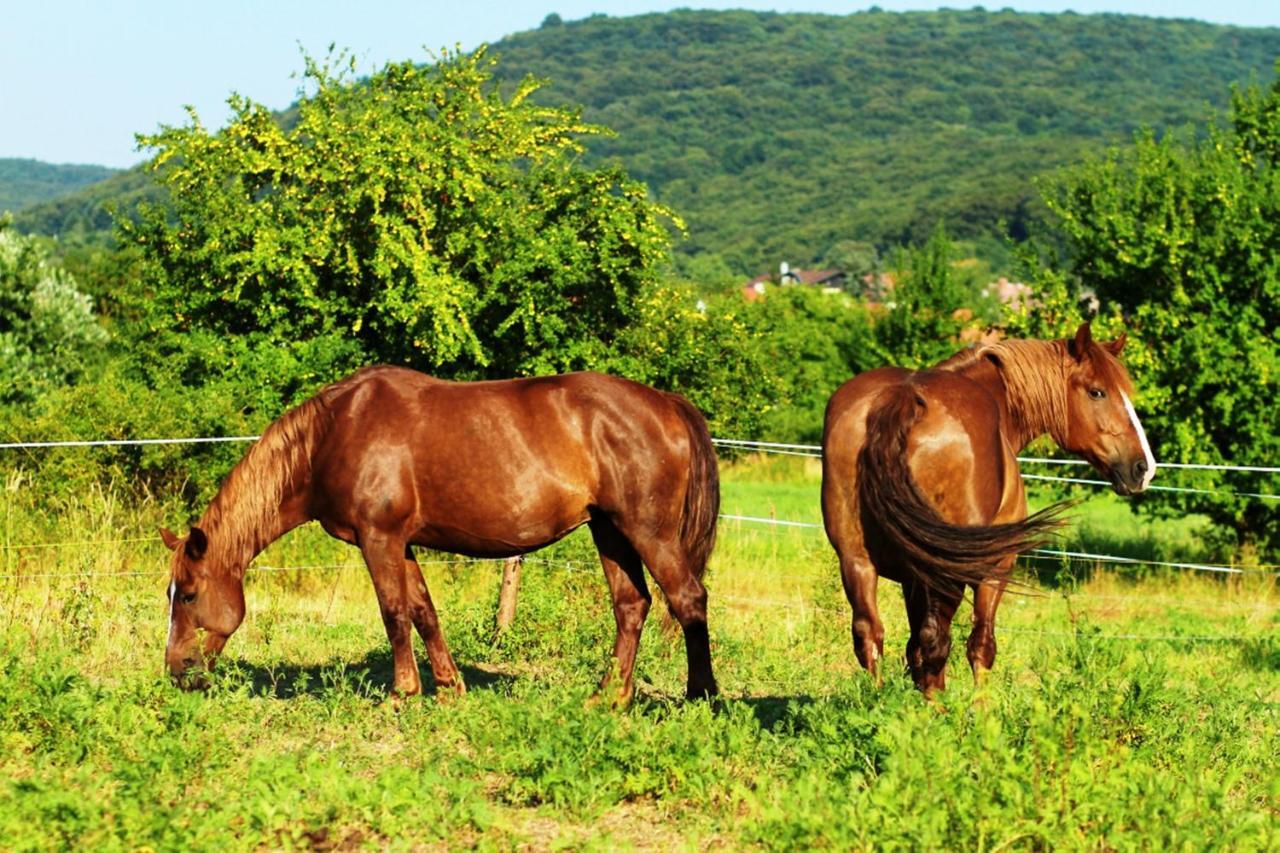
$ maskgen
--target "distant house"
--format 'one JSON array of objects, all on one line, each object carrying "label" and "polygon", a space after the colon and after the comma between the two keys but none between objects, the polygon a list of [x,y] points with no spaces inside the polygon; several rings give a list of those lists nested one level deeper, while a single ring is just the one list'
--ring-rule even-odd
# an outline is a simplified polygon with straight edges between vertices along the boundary
[{"label": "distant house", "polygon": [[779,264],[779,272],[776,280],[768,274],[759,275],[745,284],[742,289],[744,298],[748,301],[754,301],[764,296],[768,286],[802,286],[821,287],[824,292],[833,293],[843,291],[846,285],[847,275],[843,270],[833,268],[817,270],[792,269],[786,261]]},{"label": "distant house", "polygon": [[772,281],[768,275],[762,275],[756,277],[742,287],[742,293],[745,300],[751,302],[759,300],[765,295],[767,287]]},{"label": "distant house", "polygon": [[783,263],[778,282],[782,285],[797,285],[818,286],[843,290],[846,284],[847,276],[843,270],[835,269],[810,270],[796,269],[790,269]]}]

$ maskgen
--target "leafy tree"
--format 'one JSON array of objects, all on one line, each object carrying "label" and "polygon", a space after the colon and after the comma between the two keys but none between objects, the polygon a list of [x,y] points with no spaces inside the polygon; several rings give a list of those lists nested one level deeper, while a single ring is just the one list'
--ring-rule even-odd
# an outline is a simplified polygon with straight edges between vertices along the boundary
[{"label": "leafy tree", "polygon": [[[1136,345],[1125,351],[1142,394],[1140,406],[1158,461],[1274,465],[1280,457],[1280,282],[1280,84],[1264,89],[1255,86],[1234,92],[1228,124],[1210,124],[1201,140],[1140,132],[1129,147],[1071,169],[1046,186],[1045,196],[1070,247],[1070,280],[1093,290],[1109,309],[1113,326],[1122,312]],[[1151,497],[1161,506],[1204,513],[1234,533],[1237,545],[1260,547],[1272,555],[1280,548],[1280,515],[1273,501],[1202,493],[1167,493]],[[1067,277],[1048,273],[1050,304],[1022,322],[1028,331],[1060,335],[1076,320],[1067,306]],[[1276,492],[1275,487],[1260,489],[1255,475],[1233,474],[1203,485],[1243,492]]]},{"label": "leafy tree", "polygon": [[847,290],[854,293],[860,293],[863,288],[862,279],[868,275],[873,275],[881,271],[881,260],[877,248],[872,244],[864,241],[850,240],[840,240],[831,246],[824,254],[821,260],[821,265],[840,269],[845,272],[848,278]]},{"label": "leafy tree", "polygon": [[821,438],[824,413],[829,397],[844,382],[859,373],[884,363],[875,342],[872,317],[862,303],[843,295],[826,294],[807,286],[771,289],[764,300],[751,306],[754,321],[766,331],[770,369],[778,384],[778,401],[767,412],[763,434],[774,440],[816,442]]},{"label": "leafy tree", "polygon": [[577,160],[583,138],[603,131],[581,122],[575,110],[538,106],[530,97],[540,85],[529,78],[505,95],[493,80],[493,62],[482,49],[469,57],[447,53],[434,65],[392,64],[356,85],[350,60],[307,61],[305,76],[315,90],[298,102],[295,124],[285,129],[266,108],[233,95],[233,118],[224,130],[211,134],[192,112],[190,124],[139,139],[158,151],[149,166],[170,190],[170,203],[121,224],[122,236],[145,254],[149,329],[161,361],[184,361],[183,378],[189,382],[231,369],[259,369],[288,398],[363,361],[390,361],[458,377],[544,373],[598,364],[636,309],[636,299],[652,283],[669,247],[665,209],[648,200],[646,189],[615,168],[586,169]]},{"label": "leafy tree", "polygon": [[973,268],[959,265],[955,250],[943,223],[938,222],[930,239],[923,246],[900,249],[896,262],[896,283],[889,297],[890,303],[887,311],[874,323],[874,347],[883,362],[916,369],[930,365],[952,354],[957,348],[961,331],[974,320],[974,307],[983,300]]},{"label": "leafy tree", "polygon": [[614,353],[601,365],[605,369],[651,385],[684,394],[707,415],[713,433],[724,436],[757,437],[787,391],[779,372],[769,330],[736,293],[697,301],[689,287],[669,283],[647,290],[638,305],[635,321],[619,335]]},{"label": "leafy tree", "polygon": [[9,218],[0,218],[0,401],[28,401],[47,388],[74,382],[107,341],[107,333],[94,317],[91,298],[79,290],[74,279],[61,268],[52,264],[47,250],[37,239],[14,233]]}]

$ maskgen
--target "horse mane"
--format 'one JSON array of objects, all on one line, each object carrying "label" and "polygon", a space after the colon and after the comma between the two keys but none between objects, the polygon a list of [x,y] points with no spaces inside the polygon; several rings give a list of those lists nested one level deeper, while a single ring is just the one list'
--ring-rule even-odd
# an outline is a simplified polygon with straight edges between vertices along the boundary
[{"label": "horse mane", "polygon": [[[313,453],[330,420],[325,398],[329,395],[323,392],[289,410],[269,426],[227,476],[199,523],[209,538],[211,549],[229,555],[256,554],[279,533],[281,502],[292,485],[310,478]],[[229,567],[242,575],[249,560],[232,559]]]},{"label": "horse mane", "polygon": [[[996,342],[967,348],[936,365],[935,369],[951,372],[962,372],[986,359],[994,363],[1005,384],[1010,412],[1020,430],[1026,435],[1036,435],[1046,432],[1060,445],[1065,442],[1068,428],[1068,367],[1074,356],[1069,352],[1067,340],[1006,339]],[[1109,386],[1119,388],[1132,397],[1132,382],[1120,362],[1107,348],[1091,342],[1086,355],[1099,378]]]}]

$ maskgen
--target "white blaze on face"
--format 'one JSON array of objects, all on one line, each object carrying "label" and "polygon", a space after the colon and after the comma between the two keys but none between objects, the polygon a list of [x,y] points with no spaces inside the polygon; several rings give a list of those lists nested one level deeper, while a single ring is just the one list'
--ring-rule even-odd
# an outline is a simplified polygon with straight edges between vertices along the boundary
[{"label": "white blaze on face", "polygon": [[1154,477],[1156,470],[1156,462],[1143,428],[1132,404],[1127,395],[1122,390],[1121,394],[1125,409],[1128,414],[1132,425],[1139,439],[1144,455],[1147,468],[1141,486],[1145,490]]},{"label": "white blaze on face", "polygon": [[169,629],[168,644],[171,645],[173,640],[174,624],[174,611],[176,596],[176,579],[170,583],[169,592],[170,605],[169,612],[169,619],[170,625]]}]

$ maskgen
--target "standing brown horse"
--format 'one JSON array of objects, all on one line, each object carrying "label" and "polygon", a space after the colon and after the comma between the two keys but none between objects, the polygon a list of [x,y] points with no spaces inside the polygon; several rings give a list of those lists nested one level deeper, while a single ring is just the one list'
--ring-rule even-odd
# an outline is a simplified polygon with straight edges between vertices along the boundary
[{"label": "standing brown horse", "polygon": [[1118,359],[1125,338],[1097,345],[1086,322],[1070,341],[1011,340],[965,350],[929,370],[880,368],[859,375],[839,388],[828,404],[824,430],[823,510],[826,532],[839,557],[844,588],[853,611],[852,628],[855,656],[878,680],[884,633],[876,602],[877,575],[902,583],[911,630],[906,659],[916,685],[927,694],[945,687],[945,667],[951,648],[950,623],[967,585],[974,588],[974,620],[967,653],[977,681],[995,662],[994,616],[1017,554],[1036,546],[1056,525],[1061,504],[1029,517],[1016,456],[1031,440],[1047,432],[1061,448],[1086,458],[1123,496],[1144,491],[1155,474],[1156,463],[1130,400],[1132,382]]},{"label": "standing brown horse", "polygon": [[[190,670],[211,664],[244,618],[243,574],[255,555],[290,529],[316,519],[331,536],[359,546],[372,578],[394,657],[394,691],[403,696],[422,690],[412,645],[413,627],[422,635],[438,689],[462,693],[465,685],[447,647],[412,545],[478,557],[508,557],[540,549],[588,523],[600,556],[612,597],[617,634],[613,655],[619,682],[611,702],[625,706],[633,694],[632,674],[640,633],[652,600],[641,565],[647,566],[685,635],[690,698],[715,695],[706,618],[707,595],[701,579],[714,542],[719,501],[717,459],[703,417],[686,399],[623,379],[592,373],[503,381],[453,383],[394,366],[367,368],[326,388],[273,423],[231,472],[199,523],[183,538],[161,531],[172,556],[167,664],[173,678],[185,684]],[[601,682],[601,696],[613,675]]]}]

